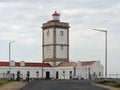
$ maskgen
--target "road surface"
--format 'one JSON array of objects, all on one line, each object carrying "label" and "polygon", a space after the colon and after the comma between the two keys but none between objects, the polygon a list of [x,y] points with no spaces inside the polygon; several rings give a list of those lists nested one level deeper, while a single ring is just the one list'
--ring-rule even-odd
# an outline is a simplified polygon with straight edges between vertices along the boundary
[{"label": "road surface", "polygon": [[96,82],[97,81],[85,80],[35,80],[31,82],[23,88],[19,90],[109,90],[101,87],[96,86],[90,83]]}]

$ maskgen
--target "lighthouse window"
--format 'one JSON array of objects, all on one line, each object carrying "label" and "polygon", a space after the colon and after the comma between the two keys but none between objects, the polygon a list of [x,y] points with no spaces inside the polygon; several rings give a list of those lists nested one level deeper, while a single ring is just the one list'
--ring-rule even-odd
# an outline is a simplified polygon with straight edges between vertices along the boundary
[{"label": "lighthouse window", "polygon": [[47,34],[48,37],[50,33],[48,29]]},{"label": "lighthouse window", "polygon": [[63,31],[60,31],[60,36],[63,36]]}]

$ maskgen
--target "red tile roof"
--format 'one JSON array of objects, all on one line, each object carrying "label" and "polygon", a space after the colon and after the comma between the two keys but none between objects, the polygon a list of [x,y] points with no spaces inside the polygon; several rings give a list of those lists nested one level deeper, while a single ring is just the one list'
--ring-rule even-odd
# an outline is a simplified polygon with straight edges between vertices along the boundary
[{"label": "red tile roof", "polygon": [[25,66],[28,67],[50,67],[52,66],[48,63],[25,63]]},{"label": "red tile roof", "polygon": [[[29,62],[25,62],[25,67],[50,67],[52,66],[48,63],[39,63]],[[0,62],[0,66],[9,66],[9,62]],[[20,67],[20,62],[15,62],[15,66],[17,67]]]},{"label": "red tile roof", "polygon": [[[25,67],[53,67],[48,63],[41,63],[29,62],[25,62]],[[62,63],[61,63],[57,66],[60,67],[66,67],[73,66],[77,66],[77,63],[75,62],[64,62]],[[82,63],[81,61],[81,66],[86,66],[93,65],[95,61],[83,61]],[[9,66],[9,62],[0,62],[0,66]],[[20,62],[15,62],[15,66],[18,67],[20,67]]]},{"label": "red tile roof", "polygon": [[83,66],[87,66],[91,65],[96,61],[83,61],[85,62],[81,62],[82,67]]},{"label": "red tile roof", "polygon": [[77,66],[77,63],[75,62],[64,62],[62,63],[61,63],[57,66],[60,67],[66,67],[73,66]]},{"label": "red tile roof", "polygon": [[15,66],[18,67],[20,66],[20,63],[19,62],[15,62]]},{"label": "red tile roof", "polygon": [[0,66],[9,66],[9,62],[0,62]]}]

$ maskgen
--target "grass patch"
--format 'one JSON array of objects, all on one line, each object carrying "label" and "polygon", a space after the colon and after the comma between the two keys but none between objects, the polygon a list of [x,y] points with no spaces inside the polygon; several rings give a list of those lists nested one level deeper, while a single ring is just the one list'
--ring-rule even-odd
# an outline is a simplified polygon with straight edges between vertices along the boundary
[{"label": "grass patch", "polygon": [[118,88],[120,88],[120,82],[112,81],[105,81],[107,80],[99,82],[97,83],[99,84],[106,85]]},{"label": "grass patch", "polygon": [[0,85],[3,85],[9,82],[11,82],[11,80],[7,79],[0,79]]}]

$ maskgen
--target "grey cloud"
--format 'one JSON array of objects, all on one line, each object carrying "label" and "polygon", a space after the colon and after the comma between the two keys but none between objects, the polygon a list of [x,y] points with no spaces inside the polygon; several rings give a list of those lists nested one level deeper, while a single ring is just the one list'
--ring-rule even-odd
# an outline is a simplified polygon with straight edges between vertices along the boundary
[{"label": "grey cloud", "polygon": [[[41,43],[41,30],[42,23],[44,23],[51,19],[51,15],[54,11],[56,9],[61,15],[60,17],[62,21],[70,23],[71,28],[70,29],[70,49],[71,53],[70,58],[74,60],[78,60],[79,58],[84,59],[84,58],[91,59],[95,59],[93,58],[100,59],[103,63],[104,59],[104,55],[103,57],[104,49],[104,34],[102,33],[91,31],[90,29],[94,28],[103,29],[107,29],[108,31],[108,41],[110,49],[111,56],[108,56],[112,59],[117,59],[118,55],[117,54],[115,58],[115,49],[117,53],[119,53],[119,48],[120,42],[119,41],[120,35],[119,37],[120,32],[119,28],[120,18],[119,19],[120,11],[120,1],[118,0],[73,0],[43,0],[0,0],[0,29],[1,33],[0,36],[0,40],[6,40],[4,39],[11,40],[15,39],[20,43],[22,43],[21,47],[24,47],[30,45],[35,47],[36,43],[37,45]],[[28,52],[29,52],[28,48],[26,51],[28,50]]]}]

